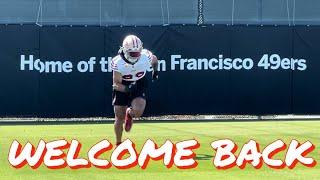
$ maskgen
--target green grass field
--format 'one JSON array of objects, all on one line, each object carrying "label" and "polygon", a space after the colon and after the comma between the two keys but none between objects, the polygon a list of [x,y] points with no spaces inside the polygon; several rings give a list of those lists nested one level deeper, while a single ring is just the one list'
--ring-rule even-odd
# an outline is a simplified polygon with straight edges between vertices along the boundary
[{"label": "green grass field", "polygon": [[[73,138],[79,139],[83,146],[80,155],[83,158],[88,149],[97,142],[103,139],[107,139],[114,144],[113,124],[107,124],[42,125],[28,125],[0,126],[0,179],[99,179],[153,179],[163,179],[167,180],[172,179],[212,179],[216,178],[233,179],[320,179],[320,152],[320,121],[266,121],[262,122],[217,122],[185,123],[135,123],[131,133],[125,133],[123,138],[129,138],[134,141],[139,152],[144,142],[149,138],[153,139],[160,146],[167,138],[175,142],[194,138],[198,140],[201,145],[200,148],[195,151],[199,165],[195,169],[181,170],[173,166],[170,170],[166,168],[161,161],[150,161],[147,170],[142,170],[137,166],[131,169],[125,170],[120,170],[113,167],[104,170],[93,167],[86,169],[72,170],[68,168],[57,170],[46,169],[42,164],[38,169],[34,170],[27,166],[20,169],[16,169],[10,166],[7,160],[10,144],[15,139],[22,143],[29,141],[36,145],[41,138],[48,141],[64,138],[70,142]],[[317,160],[318,164],[312,168],[308,168],[299,164],[292,170],[287,168],[280,170],[269,169],[265,164],[258,170],[254,169],[249,163],[243,171],[237,167],[227,170],[217,170],[212,163],[214,152],[210,146],[210,142],[224,138],[229,138],[238,144],[238,151],[249,139],[254,139],[259,142],[261,150],[268,144],[278,139],[282,139],[288,145],[293,138],[301,142],[308,140],[314,144],[317,148],[308,155]],[[110,152],[102,156],[109,160]],[[284,158],[284,153],[279,153],[276,157]]]}]

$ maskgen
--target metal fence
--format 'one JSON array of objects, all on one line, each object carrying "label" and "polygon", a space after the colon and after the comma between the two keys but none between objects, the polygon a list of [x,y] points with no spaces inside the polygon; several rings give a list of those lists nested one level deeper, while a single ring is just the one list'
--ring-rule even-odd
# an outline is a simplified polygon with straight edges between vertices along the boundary
[{"label": "metal fence", "polygon": [[290,25],[320,25],[320,0],[89,0],[0,0],[0,24],[6,24],[35,23],[41,25],[93,25],[108,26],[157,25],[180,24],[267,24]]}]

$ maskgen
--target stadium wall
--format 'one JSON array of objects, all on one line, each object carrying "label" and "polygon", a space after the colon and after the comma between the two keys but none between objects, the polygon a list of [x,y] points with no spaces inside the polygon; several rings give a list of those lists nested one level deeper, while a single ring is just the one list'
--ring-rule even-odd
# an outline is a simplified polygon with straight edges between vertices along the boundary
[{"label": "stadium wall", "polygon": [[113,109],[111,104],[112,84],[112,74],[110,68],[111,57],[115,56],[123,38],[128,34],[135,34],[141,37],[144,43],[144,47],[151,50],[160,60],[160,80],[152,84],[150,72],[147,76],[150,82],[148,87],[146,115],[181,114],[252,114],[256,115],[275,114],[320,114],[320,74],[320,35],[320,26],[223,26],[180,26],[125,27],[63,26],[7,25],[0,25],[0,116],[65,117],[113,116]]}]

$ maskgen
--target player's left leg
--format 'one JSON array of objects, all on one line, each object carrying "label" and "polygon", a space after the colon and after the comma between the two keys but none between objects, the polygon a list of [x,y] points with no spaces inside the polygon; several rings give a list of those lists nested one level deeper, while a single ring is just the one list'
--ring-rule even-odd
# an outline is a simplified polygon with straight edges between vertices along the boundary
[{"label": "player's left leg", "polygon": [[131,107],[127,108],[125,122],[125,129],[127,132],[131,129],[133,121],[133,118],[137,118],[141,117],[144,111],[146,104],[146,100],[142,97],[137,97],[133,99],[131,103]]},{"label": "player's left leg", "polygon": [[131,103],[131,107],[130,112],[129,112],[131,116],[137,118],[141,117],[145,109],[146,104],[146,100],[145,99],[141,97],[136,97],[138,98],[133,99]]}]

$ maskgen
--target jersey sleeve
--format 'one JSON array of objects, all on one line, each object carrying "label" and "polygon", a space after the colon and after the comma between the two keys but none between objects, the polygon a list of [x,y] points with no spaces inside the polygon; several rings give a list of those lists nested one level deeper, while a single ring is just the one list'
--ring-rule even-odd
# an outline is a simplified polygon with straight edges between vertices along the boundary
[{"label": "jersey sleeve", "polygon": [[147,56],[149,64],[150,63],[152,62],[152,56],[153,56],[152,52],[146,49],[143,49],[142,52],[142,54],[145,54]]},{"label": "jersey sleeve", "polygon": [[119,62],[119,58],[115,57],[114,57],[111,62],[111,68],[113,71],[120,72],[118,62]]}]

